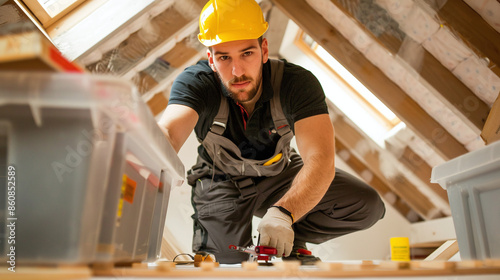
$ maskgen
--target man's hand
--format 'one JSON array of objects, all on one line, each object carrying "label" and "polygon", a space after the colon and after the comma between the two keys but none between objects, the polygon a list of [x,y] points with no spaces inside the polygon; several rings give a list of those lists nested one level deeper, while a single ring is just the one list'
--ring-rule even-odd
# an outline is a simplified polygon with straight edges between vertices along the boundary
[{"label": "man's hand", "polygon": [[259,224],[257,231],[260,233],[260,245],[273,247],[277,249],[277,257],[285,256],[289,256],[292,250],[294,239],[294,232],[292,228],[292,219],[286,214],[282,212],[276,207],[269,208]]}]

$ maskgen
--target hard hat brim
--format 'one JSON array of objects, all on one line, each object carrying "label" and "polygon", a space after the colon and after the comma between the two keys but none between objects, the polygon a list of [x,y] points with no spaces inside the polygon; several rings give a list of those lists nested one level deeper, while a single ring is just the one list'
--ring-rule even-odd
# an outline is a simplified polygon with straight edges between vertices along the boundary
[{"label": "hard hat brim", "polygon": [[201,43],[207,47],[210,47],[221,43],[233,41],[257,39],[265,34],[269,27],[267,22],[265,22],[265,28],[256,32],[232,32],[220,33],[214,38],[207,39],[202,37],[202,33],[198,34],[198,38]]}]

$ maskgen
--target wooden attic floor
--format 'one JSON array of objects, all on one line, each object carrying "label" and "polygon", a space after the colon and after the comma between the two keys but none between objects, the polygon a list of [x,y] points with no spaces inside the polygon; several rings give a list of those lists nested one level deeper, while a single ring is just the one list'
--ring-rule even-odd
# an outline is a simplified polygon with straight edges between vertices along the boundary
[{"label": "wooden attic floor", "polygon": [[15,274],[4,269],[0,274],[4,280],[5,275],[10,275],[9,279],[47,279],[55,280],[60,279],[93,279],[97,280],[114,279],[197,279],[201,278],[220,279],[320,279],[330,278],[335,279],[411,279],[415,280],[422,279],[450,279],[465,280],[480,279],[488,280],[498,279],[500,274],[500,260],[470,261],[460,261],[456,262],[433,260],[431,261],[413,261],[407,262],[385,261],[354,261],[332,262],[319,262],[315,265],[309,266],[301,266],[299,262],[286,262],[276,261],[271,265],[259,265],[255,263],[245,263],[234,265],[219,265],[211,261],[193,264],[177,265],[171,261],[159,262],[152,264],[140,263],[125,267],[114,267],[110,265],[102,265],[91,268],[84,266],[79,267],[63,266],[54,268],[30,267],[24,267],[18,268]]},{"label": "wooden attic floor", "polygon": [[453,261],[449,261],[450,257],[458,252],[457,240],[448,240],[424,260],[402,261],[359,260],[353,261],[318,262],[313,265],[304,266],[297,262],[283,262],[279,259],[274,259],[270,263],[256,262],[244,262],[240,264],[228,265],[220,265],[211,259],[201,260],[195,256],[194,261],[179,261],[175,263],[169,260],[161,259],[154,263],[137,263],[117,265],[112,263],[74,266],[67,265],[30,267],[26,266],[18,266],[14,274],[6,269],[0,270],[0,278],[4,279],[8,274],[8,279],[13,279],[25,280],[34,278],[55,280],[60,279],[92,279],[96,280],[117,279],[197,279],[201,278],[216,279],[321,279],[329,278],[334,279],[411,279],[415,280],[424,279],[449,279],[466,280],[479,279],[489,280],[498,279],[500,272],[500,259]]}]

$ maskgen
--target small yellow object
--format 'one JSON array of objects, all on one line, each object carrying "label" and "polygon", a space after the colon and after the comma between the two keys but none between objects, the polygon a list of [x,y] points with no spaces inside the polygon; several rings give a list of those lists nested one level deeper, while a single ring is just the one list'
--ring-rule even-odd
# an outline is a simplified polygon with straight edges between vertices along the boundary
[{"label": "small yellow object", "polygon": [[275,157],[274,157],[268,161],[263,164],[263,166],[268,166],[273,164],[274,163],[279,161],[282,157],[282,153],[277,154]]},{"label": "small yellow object", "polygon": [[391,255],[391,260],[394,261],[410,261],[410,255],[409,238],[405,237],[392,237],[391,239],[390,237]]}]

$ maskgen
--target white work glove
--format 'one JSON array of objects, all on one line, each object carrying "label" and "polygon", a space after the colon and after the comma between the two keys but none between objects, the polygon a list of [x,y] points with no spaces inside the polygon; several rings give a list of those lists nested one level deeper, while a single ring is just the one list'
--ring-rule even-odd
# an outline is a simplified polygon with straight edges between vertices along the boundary
[{"label": "white work glove", "polygon": [[285,256],[289,256],[292,250],[294,239],[294,232],[292,228],[292,219],[286,214],[282,212],[276,207],[269,208],[259,224],[257,229],[260,234],[260,245],[273,247],[277,249],[277,257]]}]

